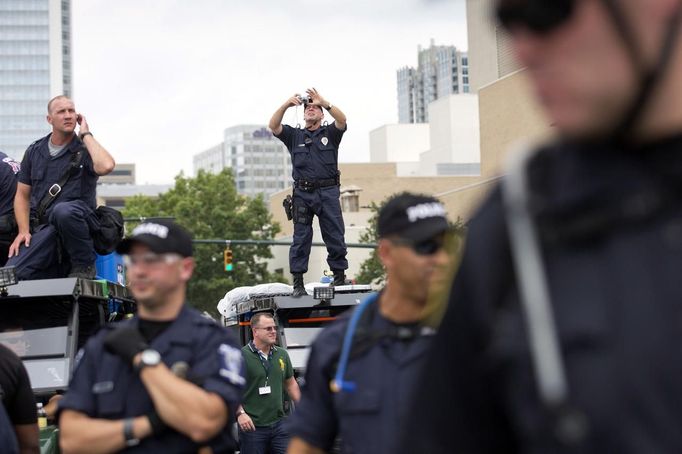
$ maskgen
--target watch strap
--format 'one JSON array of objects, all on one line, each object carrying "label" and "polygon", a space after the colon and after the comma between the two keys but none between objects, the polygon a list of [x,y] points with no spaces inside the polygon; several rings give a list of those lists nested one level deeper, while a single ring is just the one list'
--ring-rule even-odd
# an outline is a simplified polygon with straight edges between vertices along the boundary
[{"label": "watch strap", "polygon": [[333,107],[334,106],[330,103],[328,103],[326,107],[325,107],[327,111],[330,111]]},{"label": "watch strap", "polygon": [[89,135],[94,137],[92,133],[88,131],[89,132],[84,132],[79,135],[80,140],[82,141],[84,138],[84,137]]},{"label": "watch strap", "polygon": [[124,419],[123,431],[126,447],[132,447],[137,446],[140,442],[140,440],[134,436],[133,429],[133,425],[134,419],[132,417]]}]

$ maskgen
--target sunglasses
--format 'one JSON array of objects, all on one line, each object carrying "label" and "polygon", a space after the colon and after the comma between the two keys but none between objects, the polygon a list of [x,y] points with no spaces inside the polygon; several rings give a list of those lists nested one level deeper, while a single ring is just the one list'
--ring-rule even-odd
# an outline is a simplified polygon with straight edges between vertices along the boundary
[{"label": "sunglasses", "polygon": [[409,246],[417,255],[424,256],[432,255],[439,251],[444,245],[444,238],[440,236],[417,242],[406,239],[394,239],[390,241],[396,245]]},{"label": "sunglasses", "polygon": [[536,34],[546,34],[554,30],[565,23],[572,15],[574,11],[576,0],[497,0],[496,17],[501,26],[508,31],[518,27],[522,27]]},{"label": "sunglasses", "polygon": [[254,327],[257,329],[268,331],[268,332],[275,331],[277,330],[277,326],[270,326],[266,327]]}]

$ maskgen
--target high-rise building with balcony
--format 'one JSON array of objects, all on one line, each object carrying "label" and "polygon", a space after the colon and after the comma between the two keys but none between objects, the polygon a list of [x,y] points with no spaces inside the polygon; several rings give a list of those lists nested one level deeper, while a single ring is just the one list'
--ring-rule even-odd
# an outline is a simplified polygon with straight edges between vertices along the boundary
[{"label": "high-rise building with balcony", "polygon": [[0,149],[19,160],[29,144],[49,132],[49,126],[45,120],[47,103],[51,97],[62,94],[72,96],[71,27],[71,0],[1,0],[0,5]]},{"label": "high-rise building with balcony", "polygon": [[399,123],[428,123],[428,104],[437,99],[443,98],[452,94],[469,93],[468,66],[467,53],[460,51],[454,46],[436,46],[432,39],[430,47],[426,49],[418,48],[418,64],[416,68],[407,66],[397,70],[397,82]]}]

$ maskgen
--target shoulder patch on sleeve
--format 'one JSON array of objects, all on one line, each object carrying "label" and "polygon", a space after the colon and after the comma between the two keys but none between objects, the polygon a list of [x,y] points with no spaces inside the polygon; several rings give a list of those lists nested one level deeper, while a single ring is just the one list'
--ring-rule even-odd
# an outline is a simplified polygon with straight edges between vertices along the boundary
[{"label": "shoulder patch on sleeve", "polygon": [[219,374],[233,384],[239,386],[244,386],[246,382],[245,378],[243,375],[243,358],[241,350],[226,344],[221,344],[218,349],[220,367]]}]

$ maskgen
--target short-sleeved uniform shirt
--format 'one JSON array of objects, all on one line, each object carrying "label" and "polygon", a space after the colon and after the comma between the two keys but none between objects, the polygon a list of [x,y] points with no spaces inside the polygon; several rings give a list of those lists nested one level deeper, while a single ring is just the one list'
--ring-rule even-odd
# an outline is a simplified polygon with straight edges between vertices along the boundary
[{"label": "short-sleeved uniform shirt", "polygon": [[322,126],[314,131],[292,127],[288,125],[283,125],[281,133],[275,136],[286,145],[291,155],[293,169],[292,176],[294,180],[304,179],[310,181],[336,178],[338,174],[338,149],[343,136],[347,129],[341,130],[336,127],[335,123]]},{"label": "short-sleeved uniform shirt", "polygon": [[64,186],[58,200],[60,202],[76,200],[82,200],[94,210],[96,206],[96,185],[99,177],[94,170],[94,165],[89,153],[79,138],[75,134],[69,144],[54,157],[50,156],[48,143],[51,133],[35,142],[28,147],[21,164],[21,169],[18,175],[19,182],[31,186],[31,194],[30,203],[32,215],[34,214],[42,199],[51,187],[61,179],[65,172],[71,165],[73,153],[81,150],[80,166],[72,170],[73,174]]},{"label": "short-sleeved uniform shirt", "polygon": [[13,425],[32,424],[37,422],[36,404],[28,375],[24,366],[20,358],[13,352],[3,345],[0,345],[0,385],[3,395],[2,402]]},{"label": "short-sleeved uniform shirt", "polygon": [[[327,451],[331,448],[337,435],[342,439],[341,453],[396,453],[400,436],[398,429],[410,420],[409,407],[415,388],[419,386],[418,377],[433,335],[433,331],[406,341],[388,337],[380,339],[363,353],[355,357],[352,353],[343,379],[355,383],[355,390],[333,393],[330,389],[330,383],[337,373],[338,361],[350,314],[341,317],[323,330],[313,343],[307,367],[301,400],[289,420],[288,429],[292,437],[299,437],[312,445]],[[368,328],[372,332],[384,332],[394,327],[400,327],[380,315],[377,303],[373,303],[365,310],[373,312]]]},{"label": "short-sleeved uniform shirt", "polygon": [[17,176],[21,165],[13,159],[2,152],[0,152],[0,217],[13,213],[13,207],[14,197],[16,192]]},{"label": "short-sleeved uniform shirt", "polygon": [[[228,413],[232,415],[240,402],[241,391],[244,383],[242,354],[231,336],[225,329],[193,309],[185,306],[174,321],[149,343],[151,347],[159,352],[164,363],[172,370],[187,370],[184,378],[209,392],[219,395],[227,403]],[[115,420],[149,414],[153,408],[153,403],[137,372],[120,358],[104,349],[103,341],[107,332],[118,324],[104,328],[89,340],[82,351],[67,392],[59,404],[59,411],[69,409],[83,413],[90,417]],[[189,438],[170,428],[160,435],[144,438],[138,446],[129,449],[125,452],[160,452],[167,453],[196,452],[200,447]],[[223,430],[217,437],[208,443],[215,452],[232,452],[235,445],[229,430]],[[137,325],[139,320],[135,318],[119,323]]]},{"label": "short-sleeved uniform shirt", "polygon": [[[242,406],[253,421],[255,426],[263,427],[268,426],[282,419],[285,415],[283,405],[284,382],[293,376],[293,368],[287,350],[273,345],[267,358],[263,358],[262,353],[257,350],[254,344],[251,342],[242,348],[242,352],[246,367],[246,379],[247,383],[244,394]],[[269,386],[270,392],[262,395],[259,390]]]}]

